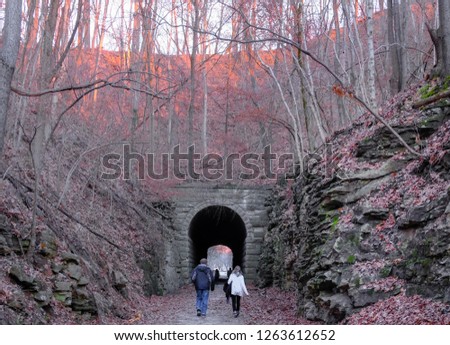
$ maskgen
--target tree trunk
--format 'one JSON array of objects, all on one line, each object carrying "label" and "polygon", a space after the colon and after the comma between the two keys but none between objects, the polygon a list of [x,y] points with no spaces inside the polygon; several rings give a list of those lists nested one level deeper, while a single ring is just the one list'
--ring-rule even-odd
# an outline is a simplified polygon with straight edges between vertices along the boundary
[{"label": "tree trunk", "polygon": [[[352,37],[353,27],[351,23],[351,16],[350,9],[347,2],[343,1],[341,5],[342,10],[346,23],[346,31],[347,35],[346,38],[348,42],[347,47],[348,45],[347,56],[347,62],[349,59],[349,66],[350,66],[349,70],[348,83],[355,86],[356,84],[356,79],[355,64],[356,66],[355,48],[354,50],[355,45]],[[350,115],[349,118],[351,121]]]},{"label": "tree trunk", "polygon": [[406,36],[408,25],[408,16],[411,12],[410,1],[408,0],[401,0],[401,9],[398,11],[399,15],[399,50],[400,72],[400,76],[401,90],[405,90],[408,78],[407,72],[408,68],[408,61],[407,57],[408,55],[406,48]]},{"label": "tree trunk", "polygon": [[[139,46],[140,48],[141,35],[141,23],[139,10],[141,6],[141,0],[133,0],[133,10],[132,35],[130,61],[130,69],[133,73],[139,70],[139,65],[140,59],[139,55],[140,51]],[[139,106],[140,96],[138,91],[134,91],[133,93],[131,126],[130,130],[131,134],[131,145],[133,150],[134,142],[139,119]],[[135,80],[140,78],[140,74],[136,74],[130,73],[130,80]]]},{"label": "tree trunk", "polygon": [[377,107],[376,95],[375,82],[375,61],[374,48],[373,25],[373,12],[374,8],[373,4],[373,0],[367,0],[367,24],[368,46],[368,83],[369,105],[374,112]]},{"label": "tree trunk", "polygon": [[84,11],[83,16],[84,21],[83,30],[83,46],[86,50],[90,48],[91,38],[90,32],[91,28],[91,15],[90,0],[86,0],[83,7]]},{"label": "tree trunk", "polygon": [[[7,1],[5,12],[5,21],[2,38],[2,45],[0,49],[0,156],[3,156],[4,144],[5,143],[7,119],[7,113],[9,109],[9,101],[11,90],[11,83],[15,68],[19,50],[20,40],[21,14],[22,4],[22,0],[17,0],[15,1]],[[4,170],[1,166],[0,170]]]},{"label": "tree trunk", "polygon": [[[208,39],[207,35],[203,35],[201,45],[203,62],[202,60],[203,68],[202,72],[203,92],[203,110],[202,133],[202,143],[203,153],[207,155],[208,149],[208,84],[207,67],[206,63],[208,47]],[[207,32],[208,28],[208,1],[203,2],[202,17],[202,30]]]},{"label": "tree trunk", "polygon": [[388,23],[388,38],[389,50],[390,62],[392,71],[390,81],[391,94],[393,95],[397,93],[402,90],[402,78],[401,73],[402,71],[400,55],[400,49],[399,45],[400,43],[397,38],[400,34],[399,15],[399,11],[398,7],[397,0],[388,0],[387,3],[388,15],[387,19]]},{"label": "tree trunk", "polygon": [[[299,161],[302,161],[304,145],[302,136],[300,114],[304,114],[305,129],[305,133],[308,140],[309,148],[314,147],[314,136],[311,125],[310,114],[308,111],[308,102],[306,88],[306,82],[303,77],[302,70],[304,67],[304,59],[300,49],[296,49],[294,60],[295,69],[300,79],[299,96],[300,100],[297,102],[294,89],[291,91],[294,98],[294,104],[296,111],[292,112],[295,114],[297,123],[294,126],[296,138],[295,145],[297,149],[298,157]],[[304,7],[303,0],[298,1],[292,0],[290,2],[291,10],[294,18],[294,38],[299,47],[303,46],[303,19]],[[289,76],[288,77],[291,84],[292,82]]]},{"label": "tree trunk", "polygon": [[27,3],[28,10],[27,17],[27,25],[26,32],[25,41],[23,45],[21,62],[19,67],[23,70],[26,63],[27,54],[28,50],[32,48],[37,41],[37,35],[39,23],[39,11],[36,4],[37,0],[28,0]]},{"label": "tree trunk", "polygon": [[[106,27],[106,22],[108,13],[109,1],[110,0],[105,0],[103,15],[98,35],[99,36],[98,41],[98,45],[96,50],[96,54],[94,72],[95,77],[97,74],[100,58],[100,54],[102,53],[103,49],[104,39]],[[94,113],[96,113],[95,109],[96,105],[98,90],[96,89],[93,93],[94,109]]]},{"label": "tree trunk", "polygon": [[[20,66],[18,67],[20,71],[20,80],[17,81],[17,84],[24,88],[30,88],[35,78],[35,74],[38,54],[35,52],[38,43],[37,39],[39,24],[39,10],[37,7],[37,0],[27,0],[28,13],[27,14],[27,23],[25,41],[22,46],[23,46]],[[14,150],[17,150],[22,141],[23,129],[21,125],[25,116],[25,112],[28,102],[28,98],[24,97],[20,97],[17,103],[16,118],[14,124],[13,134],[15,134],[14,143]],[[33,54],[27,53],[34,50]]]},{"label": "tree trunk", "polygon": [[[43,34],[40,58],[39,79],[38,85],[42,90],[49,87],[53,78],[52,71],[55,60],[53,49],[53,42],[54,42],[59,4],[59,0],[51,0],[50,6],[46,15]],[[44,95],[41,99],[38,112],[38,121],[36,129],[36,134],[32,143],[32,152],[33,160],[36,170],[36,176],[40,176],[40,172],[45,142],[46,142],[51,131],[50,124],[50,113],[51,95]]]},{"label": "tree trunk", "polygon": [[194,126],[195,98],[196,92],[195,88],[196,80],[196,67],[198,44],[198,39],[199,33],[198,33],[200,21],[200,15],[199,0],[192,0],[192,11],[193,9],[192,18],[193,22],[191,23],[193,32],[192,33],[192,51],[190,57],[190,84],[189,88],[190,94],[190,100],[188,108],[188,146],[194,145]]},{"label": "tree trunk", "polygon": [[207,155],[208,149],[208,139],[207,135],[208,131],[207,132],[208,124],[207,126],[208,120],[208,91],[207,76],[206,67],[204,67],[203,70],[203,113],[202,134],[202,139],[203,153]]},{"label": "tree trunk", "polygon": [[[157,10],[158,2],[152,0],[150,1],[145,1],[144,3],[142,23],[143,23],[143,35],[142,58],[145,62],[145,69],[147,73],[145,80],[145,84],[156,93],[158,93],[158,79],[153,76],[157,74],[155,63],[154,53],[156,45],[155,40],[156,26],[155,24],[157,20],[154,17]],[[143,120],[144,122],[148,116],[148,125],[149,147],[150,152],[155,152],[155,110],[154,97],[150,95],[146,95],[146,105]]]},{"label": "tree trunk", "polygon": [[444,78],[450,74],[450,53],[449,49],[450,45],[450,4],[445,0],[439,0],[439,11],[438,15],[439,19],[439,27],[436,29],[431,29],[428,25],[427,27],[435,49],[435,65],[431,73],[431,78],[440,76]]},{"label": "tree trunk", "polygon": [[57,31],[57,35],[55,40],[55,44],[54,51],[56,52],[60,51],[60,47],[65,47],[68,41],[68,37],[71,31],[67,30],[70,20],[70,14],[71,0],[65,0],[65,3],[62,9]]},{"label": "tree trunk", "polygon": [[124,68],[127,64],[126,60],[125,41],[125,37],[127,37],[127,35],[125,31],[125,5],[124,1],[126,0],[121,0],[120,7],[120,29],[119,44],[121,68]]},{"label": "tree trunk", "polygon": [[94,16],[94,29],[92,37],[91,47],[94,48],[97,46],[97,42],[99,41],[100,31],[100,16],[102,4],[102,0],[98,0],[94,2],[94,10],[93,8]]},{"label": "tree trunk", "polygon": [[[342,39],[340,30],[339,17],[339,5],[337,0],[333,0],[333,9],[334,25],[336,33],[335,49],[334,60],[334,66],[336,73],[342,74],[341,73],[343,65],[342,61],[340,57],[341,55],[341,51],[343,50],[342,45]],[[344,102],[342,97],[337,97],[336,102],[337,100],[339,123],[342,128],[347,122],[347,116],[345,107]]]},{"label": "tree trunk", "polygon": [[439,20],[440,24],[439,31],[439,37],[442,42],[442,69],[440,75],[443,77],[450,75],[450,2],[447,0],[439,0]]}]

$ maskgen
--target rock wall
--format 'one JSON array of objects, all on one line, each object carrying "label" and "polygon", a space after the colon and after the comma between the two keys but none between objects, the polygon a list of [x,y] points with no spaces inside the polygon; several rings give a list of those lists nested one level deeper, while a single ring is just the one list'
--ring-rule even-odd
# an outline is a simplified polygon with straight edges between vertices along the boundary
[{"label": "rock wall", "polygon": [[[278,185],[271,201],[270,223],[265,238],[259,269],[259,284],[263,286],[274,285],[298,291],[298,312],[309,319],[336,323],[362,308],[397,294],[417,294],[450,303],[450,179],[449,108],[438,107],[413,116],[413,121],[394,124],[395,128],[407,142],[425,156],[420,158],[408,154],[395,137],[383,127],[374,126],[367,117],[336,136],[331,140],[335,152],[313,167],[312,171],[297,175],[295,179]],[[330,163],[333,172],[330,176]]]}]

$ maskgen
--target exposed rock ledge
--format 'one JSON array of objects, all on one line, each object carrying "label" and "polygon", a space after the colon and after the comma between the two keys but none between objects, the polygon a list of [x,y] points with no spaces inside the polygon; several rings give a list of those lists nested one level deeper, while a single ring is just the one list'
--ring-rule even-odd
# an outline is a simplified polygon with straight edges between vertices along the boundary
[{"label": "exposed rock ledge", "polygon": [[[415,294],[450,303],[450,176],[445,154],[440,161],[430,164],[428,159],[416,160],[403,153],[403,149],[385,129],[381,128],[359,143],[353,153],[355,160],[363,166],[370,164],[379,167],[375,169],[360,169],[341,177],[338,172],[331,178],[315,174],[299,177],[286,193],[285,187],[280,186],[271,201],[270,226],[266,235],[260,267],[260,285],[265,286],[273,284],[288,289],[298,289],[298,311],[308,319],[336,323],[362,308],[399,294]],[[432,142],[445,138],[445,125],[450,117],[450,109],[430,111],[414,124],[397,128],[407,143],[414,144],[418,134],[423,144],[427,138]],[[449,149],[450,144],[444,142],[441,150]]]}]

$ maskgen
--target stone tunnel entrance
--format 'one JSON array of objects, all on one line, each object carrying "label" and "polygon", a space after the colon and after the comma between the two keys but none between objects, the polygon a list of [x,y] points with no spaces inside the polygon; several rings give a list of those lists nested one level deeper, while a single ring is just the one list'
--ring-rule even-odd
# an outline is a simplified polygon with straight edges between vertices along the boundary
[{"label": "stone tunnel entrance", "polygon": [[199,262],[202,257],[207,257],[208,249],[217,245],[223,245],[232,250],[233,259],[229,264],[242,266],[246,281],[256,281],[258,264],[265,231],[268,223],[268,216],[265,201],[270,194],[270,190],[260,186],[251,187],[247,186],[222,185],[203,183],[190,183],[177,186],[174,190],[174,213],[173,226],[175,231],[173,241],[167,241],[166,258],[166,280],[174,283],[167,287],[167,291],[172,291],[183,284],[190,283],[190,277],[192,270]]},{"label": "stone tunnel entrance", "polygon": [[198,264],[201,258],[206,258],[208,253],[208,249],[214,246],[220,245],[225,246],[231,249],[233,257],[232,266],[240,265],[245,273],[245,242],[247,235],[247,230],[243,220],[235,211],[228,207],[217,205],[213,205],[202,209],[194,215],[189,225],[190,259],[190,265],[192,269]]}]

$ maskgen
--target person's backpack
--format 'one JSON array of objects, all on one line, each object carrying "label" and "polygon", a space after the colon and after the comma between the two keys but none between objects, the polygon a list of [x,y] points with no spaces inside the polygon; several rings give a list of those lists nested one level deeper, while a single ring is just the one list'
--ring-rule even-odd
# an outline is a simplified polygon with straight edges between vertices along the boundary
[{"label": "person's backpack", "polygon": [[193,283],[194,283],[196,287],[198,286],[197,281],[197,280],[204,281],[209,281],[211,290],[212,292],[214,289],[214,281],[212,278],[209,270],[203,271],[205,270],[199,270],[195,269],[193,273],[191,279]]}]

